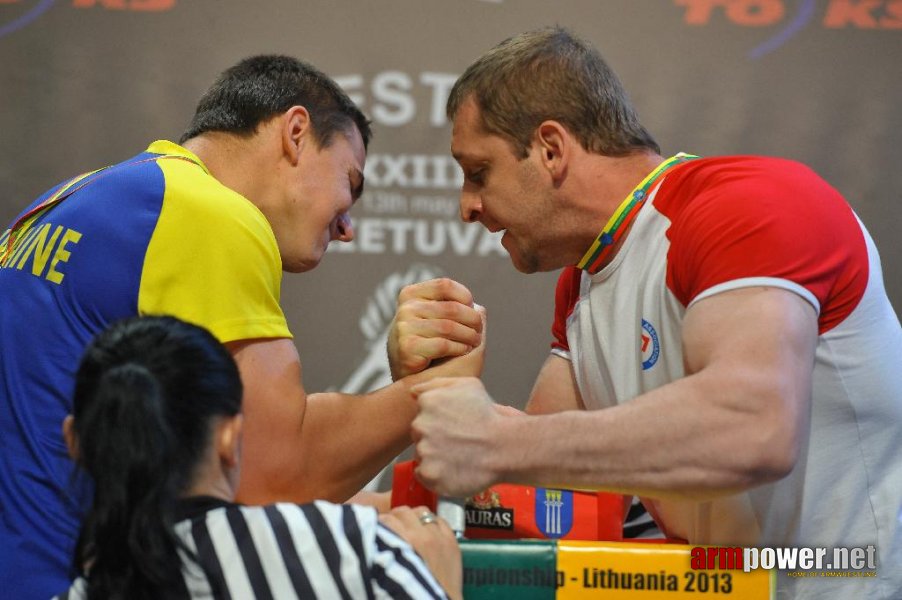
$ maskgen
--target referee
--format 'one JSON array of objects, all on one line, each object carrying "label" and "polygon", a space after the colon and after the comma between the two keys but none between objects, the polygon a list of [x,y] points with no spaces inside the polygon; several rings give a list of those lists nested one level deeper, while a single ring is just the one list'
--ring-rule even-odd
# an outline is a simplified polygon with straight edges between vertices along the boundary
[{"label": "referee", "polygon": [[85,353],[77,373],[73,415],[66,417],[63,430],[72,457],[95,481],[95,498],[80,532],[74,563],[79,578],[57,600],[237,598],[461,598],[461,558],[451,528],[424,508],[401,508],[379,518],[374,508],[317,501],[306,505],[284,503],[248,507],[233,502],[240,467],[242,387],[236,365],[224,347],[206,330],[170,317],[143,317],[119,322],[96,338]]}]

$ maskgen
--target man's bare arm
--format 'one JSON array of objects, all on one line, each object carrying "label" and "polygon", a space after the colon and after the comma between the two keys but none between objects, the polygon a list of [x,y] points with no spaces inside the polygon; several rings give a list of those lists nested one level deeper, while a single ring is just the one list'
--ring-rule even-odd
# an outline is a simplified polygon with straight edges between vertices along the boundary
[{"label": "man's bare arm", "polygon": [[533,387],[525,409],[526,413],[532,415],[548,414],[570,410],[583,410],[584,406],[578,390],[570,361],[551,353],[544,363],[538,375]]},{"label": "man's bare arm", "polygon": [[374,392],[360,396],[338,393],[307,394],[303,386],[301,364],[294,343],[287,339],[267,339],[228,343],[238,365],[244,386],[244,426],[242,468],[238,497],[239,501],[256,504],[275,501],[303,502],[318,498],[341,502],[354,494],[410,443],[409,427],[417,408],[408,390],[412,385],[443,373],[478,373],[482,369],[482,346],[466,356],[451,360],[437,367],[401,380]]},{"label": "man's bare arm", "polygon": [[687,311],[682,335],[687,376],[613,408],[591,412],[569,411],[552,415],[499,419],[485,408],[488,396],[477,380],[436,380],[415,388],[422,410],[414,422],[414,436],[422,462],[417,475],[442,494],[466,495],[499,481],[593,488],[654,497],[712,497],[782,478],[794,467],[801,437],[808,424],[817,321],[814,309],[798,295],[778,288],[750,288],[721,293],[698,302]]}]

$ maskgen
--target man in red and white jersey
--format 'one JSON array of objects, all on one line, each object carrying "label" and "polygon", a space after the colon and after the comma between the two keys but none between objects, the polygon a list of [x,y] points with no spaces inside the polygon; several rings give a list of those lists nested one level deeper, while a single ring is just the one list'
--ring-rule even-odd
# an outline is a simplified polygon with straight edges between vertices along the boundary
[{"label": "man in red and white jersey", "polygon": [[[517,269],[525,273],[562,269],[557,291],[553,351],[540,372],[523,417],[502,415],[477,379],[438,379],[416,388],[421,412],[413,424],[421,480],[442,494],[465,497],[498,482],[590,488],[640,495],[665,534],[696,544],[760,546],[877,547],[878,566],[875,578],[778,578],[778,595],[787,598],[897,598],[902,586],[902,367],[902,329],[884,291],[878,252],[864,227],[840,194],[804,165],[785,160],[750,156],[703,158],[682,154],[665,158],[637,117],[617,79],[595,49],[560,28],[547,28],[510,38],[477,60],[457,81],[447,105],[453,123],[452,152],[466,175],[460,199],[462,217],[504,234],[502,242]],[[468,351],[455,316],[464,310],[446,296],[447,281],[405,288],[389,344],[397,377],[425,368],[431,360]]]}]

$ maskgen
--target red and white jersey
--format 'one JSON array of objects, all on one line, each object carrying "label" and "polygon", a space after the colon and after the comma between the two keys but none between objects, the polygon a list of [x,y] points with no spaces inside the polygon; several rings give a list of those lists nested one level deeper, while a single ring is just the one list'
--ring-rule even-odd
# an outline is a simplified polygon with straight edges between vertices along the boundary
[{"label": "red and white jersey", "polygon": [[902,585],[902,556],[902,328],[885,294],[878,253],[869,235],[841,195],[807,167],[788,160],[759,157],[720,157],[693,160],[671,168],[641,209],[626,239],[611,263],[594,275],[573,267],[563,270],[557,287],[553,352],[570,360],[582,398],[589,410],[613,406],[685,376],[680,334],[685,310],[699,300],[728,290],[761,285],[783,288],[804,297],[818,312],[819,336],[814,365],[811,422],[796,466],[788,478],[735,495],[704,502],[644,499],[667,535],[687,539],[692,544],[831,547],[876,545],[883,569],[878,569],[886,594],[868,597],[890,598]]}]

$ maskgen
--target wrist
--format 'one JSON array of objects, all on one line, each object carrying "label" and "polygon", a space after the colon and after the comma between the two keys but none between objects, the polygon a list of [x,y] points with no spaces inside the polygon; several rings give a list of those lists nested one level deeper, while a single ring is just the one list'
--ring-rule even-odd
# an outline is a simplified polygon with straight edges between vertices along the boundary
[{"label": "wrist", "polygon": [[493,483],[519,483],[517,479],[520,473],[518,461],[523,453],[521,444],[526,440],[530,439],[527,420],[532,418],[524,415],[512,416],[494,415],[488,422],[487,442],[488,446],[486,457],[488,470],[491,474]]}]

